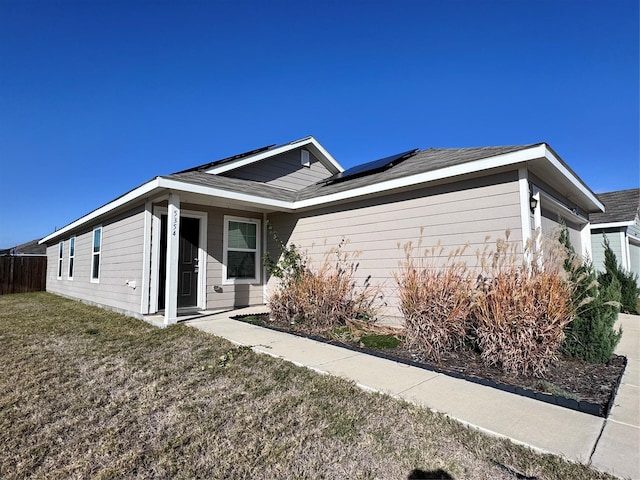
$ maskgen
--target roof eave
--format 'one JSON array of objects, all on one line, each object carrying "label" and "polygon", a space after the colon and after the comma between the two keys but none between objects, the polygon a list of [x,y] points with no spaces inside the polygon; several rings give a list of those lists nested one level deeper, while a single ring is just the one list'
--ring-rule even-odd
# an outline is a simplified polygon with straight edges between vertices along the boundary
[{"label": "roof eave", "polygon": [[595,193],[588,187],[554,151],[548,144],[544,143],[545,151],[545,155],[544,156],[548,162],[566,178],[576,189],[590,205],[589,213],[604,212],[605,208],[602,202],[597,197]]},{"label": "roof eave", "polygon": [[47,243],[63,235],[68,232],[77,228],[87,223],[97,219],[129,203],[151,194],[155,190],[159,188],[159,183],[160,177],[157,177],[132,190],[110,202],[98,208],[60,229],[41,239],[38,243],[40,244]]},{"label": "roof eave", "polygon": [[620,222],[616,222],[596,223],[591,223],[591,228],[594,229],[602,229],[611,228],[626,227],[633,226],[635,222],[633,221],[624,221]]}]

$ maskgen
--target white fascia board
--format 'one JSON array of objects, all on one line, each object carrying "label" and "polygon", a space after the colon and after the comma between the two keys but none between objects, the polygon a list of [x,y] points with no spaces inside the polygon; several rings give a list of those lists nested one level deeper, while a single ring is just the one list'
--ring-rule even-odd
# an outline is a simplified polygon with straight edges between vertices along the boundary
[{"label": "white fascia board", "polygon": [[316,206],[321,204],[339,201],[359,196],[367,195],[434,181],[504,166],[517,164],[544,157],[546,146],[542,144],[530,148],[457,165],[384,182],[346,191],[296,202],[295,208],[304,208]]},{"label": "white fascia board", "polygon": [[245,166],[286,152],[295,149],[311,144],[339,173],[345,170],[328,152],[314,137],[307,137],[305,139],[294,141],[284,145],[262,152],[256,154],[252,156],[243,158],[236,161],[227,163],[205,170],[206,173],[215,174],[219,174]]},{"label": "white fascia board", "polygon": [[60,229],[45,237],[38,242],[40,244],[45,243],[65,234],[71,230],[95,219],[136,199],[143,197],[159,187],[160,176],[110,202],[84,216]]},{"label": "white fascia board", "polygon": [[615,222],[607,223],[595,224],[591,224],[591,228],[594,229],[602,229],[611,228],[626,227],[634,225],[635,221],[629,221],[625,222]]},{"label": "white fascia board", "polygon": [[605,211],[605,207],[591,191],[569,170],[565,166],[547,146],[546,144],[543,144],[545,148],[545,157],[555,168],[561,172],[563,176],[570,180],[573,185],[580,190],[582,194],[588,198],[597,207],[603,212]]},{"label": "white fascia board", "polygon": [[184,192],[212,196],[232,200],[256,204],[267,207],[271,207],[276,209],[293,210],[296,205],[292,202],[265,198],[260,196],[237,192],[179,181],[165,178],[159,178],[158,187]]},{"label": "white fascia board", "polygon": [[627,234],[627,238],[631,244],[638,245],[640,246],[640,238],[637,237],[633,235]]}]

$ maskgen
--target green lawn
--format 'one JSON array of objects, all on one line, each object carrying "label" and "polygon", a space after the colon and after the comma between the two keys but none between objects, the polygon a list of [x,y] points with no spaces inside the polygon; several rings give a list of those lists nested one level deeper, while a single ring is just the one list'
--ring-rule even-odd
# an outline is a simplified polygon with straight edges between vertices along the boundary
[{"label": "green lawn", "polygon": [[44,293],[0,296],[0,479],[44,478],[375,478],[404,479],[416,468],[426,472],[447,472],[443,478],[467,479],[504,478],[578,479],[613,478],[550,455],[540,455],[520,446],[475,432],[445,417],[383,395],[366,393],[347,381],[322,375],[251,351],[183,325],[160,329],[130,318]]}]

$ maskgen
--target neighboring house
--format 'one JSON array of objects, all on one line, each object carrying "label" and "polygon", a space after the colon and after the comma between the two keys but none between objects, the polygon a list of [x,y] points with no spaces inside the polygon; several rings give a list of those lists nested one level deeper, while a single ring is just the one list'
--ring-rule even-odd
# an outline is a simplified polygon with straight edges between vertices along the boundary
[{"label": "neighboring house", "polygon": [[151,180],[42,239],[48,253],[47,290],[140,317],[162,313],[166,324],[177,322],[178,313],[187,310],[216,310],[264,303],[271,283],[260,261],[265,250],[277,255],[279,246],[268,233],[268,221],[283,242],[292,242],[316,259],[346,238],[348,251],[360,250],[358,276],[382,287],[388,307],[385,314],[399,316],[393,273],[404,258],[403,244],[423,239],[423,246],[439,243],[454,248],[468,243],[467,260],[475,262],[475,251],[483,247],[488,236],[496,239],[509,230],[511,240],[523,246],[538,228],[548,234],[562,221],[568,225],[574,247],[583,253],[591,254],[588,214],[604,210],[598,198],[546,143],[506,147],[412,150],[346,170],[311,136],[283,145],[266,147]]},{"label": "neighboring house", "polygon": [[604,236],[606,235],[610,246],[622,268],[626,270],[640,275],[640,188],[610,192],[596,195],[606,208],[605,212],[598,212],[590,214],[591,228],[592,256],[594,266],[599,271],[604,271]]},{"label": "neighboring house", "polygon": [[11,248],[5,249],[0,249],[0,256],[46,256],[46,246],[39,243],[40,239],[36,239]]}]

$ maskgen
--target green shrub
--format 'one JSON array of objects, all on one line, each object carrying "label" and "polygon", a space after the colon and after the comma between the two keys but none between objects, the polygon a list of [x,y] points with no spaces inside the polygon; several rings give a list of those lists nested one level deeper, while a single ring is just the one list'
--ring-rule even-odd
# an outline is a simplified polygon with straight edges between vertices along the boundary
[{"label": "green shrub", "polygon": [[638,275],[629,271],[625,271],[619,263],[611,247],[608,238],[604,236],[605,259],[604,263],[605,271],[598,275],[598,280],[601,285],[608,286],[612,284],[615,278],[619,284],[621,293],[620,295],[621,311],[628,313],[634,313],[638,312],[638,298],[640,295],[640,290],[638,287]]},{"label": "green shrub", "polygon": [[570,241],[567,229],[563,226],[560,233],[559,242],[566,249],[567,257],[564,266],[572,286],[572,301],[574,313],[574,320],[565,328],[565,339],[562,346],[562,351],[570,356],[593,363],[605,363],[610,359],[622,334],[621,330],[615,330],[614,326],[619,312],[620,290],[620,285],[614,276],[608,285],[600,285],[597,279],[597,275],[591,262],[581,259],[576,253]]},{"label": "green shrub", "polygon": [[376,349],[392,349],[396,348],[400,345],[401,341],[396,337],[392,335],[368,334],[369,335],[364,335],[360,338],[360,342],[364,347]]},{"label": "green shrub", "polygon": [[421,252],[420,243],[416,249],[410,242],[404,246],[406,258],[395,277],[399,290],[400,308],[404,316],[405,334],[403,342],[406,348],[422,354],[427,358],[438,361],[443,353],[454,350],[463,345],[470,325],[472,308],[472,283],[469,279],[469,273],[465,263],[460,258],[464,249],[460,249],[448,256],[448,260],[445,265],[439,265],[437,259],[442,256],[443,249],[436,247]]},{"label": "green shrub", "polygon": [[375,304],[379,297],[378,289],[373,287],[367,278],[361,288],[356,286],[355,276],[358,266],[355,260],[357,253],[352,257],[341,249],[345,244],[344,239],[337,247],[330,250],[319,267],[315,268],[305,255],[301,254],[293,244],[287,247],[281,244],[283,249],[278,263],[266,258],[265,265],[270,273],[281,280],[277,289],[270,297],[268,301],[271,316],[278,321],[295,323],[309,332],[316,333],[326,332],[338,326],[343,325],[350,319],[372,320],[376,315]]}]

